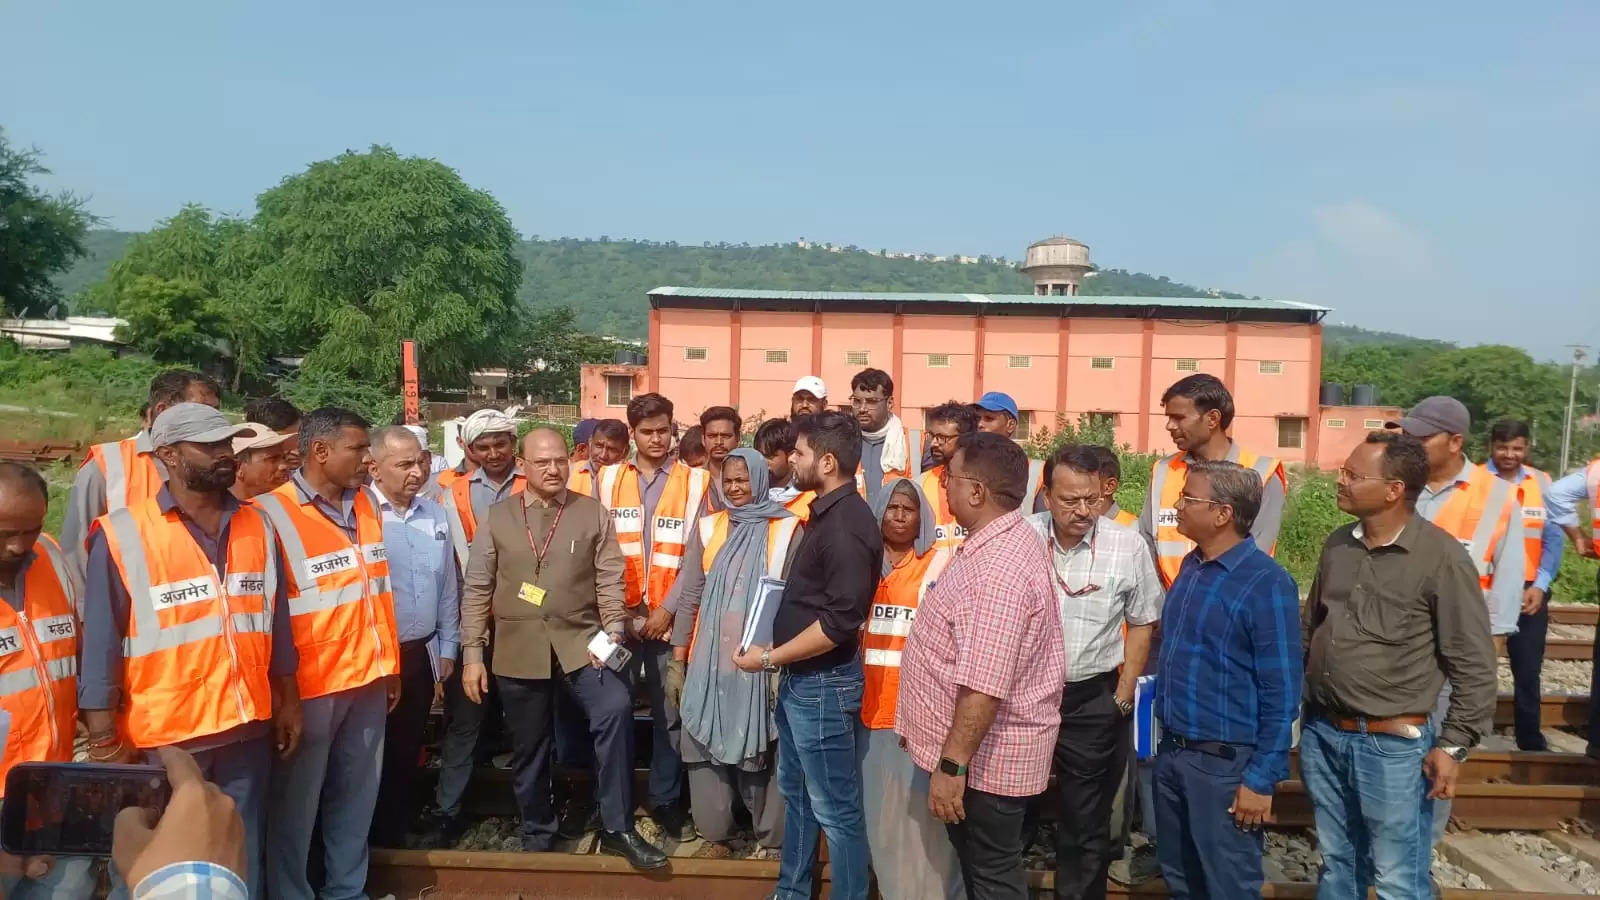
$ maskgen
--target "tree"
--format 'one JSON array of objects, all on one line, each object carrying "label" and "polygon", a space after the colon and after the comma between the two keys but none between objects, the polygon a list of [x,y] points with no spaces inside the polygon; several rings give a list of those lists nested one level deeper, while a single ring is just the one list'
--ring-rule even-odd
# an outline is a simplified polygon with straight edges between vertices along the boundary
[{"label": "tree", "polygon": [[569,307],[562,306],[535,312],[529,316],[517,343],[524,349],[510,366],[510,394],[528,394],[543,402],[577,404],[582,364],[610,362],[620,345],[611,340],[582,333],[576,329],[576,313]]},{"label": "tree", "polygon": [[513,251],[518,239],[503,209],[489,194],[469,188],[453,170],[433,160],[401,157],[388,147],[373,147],[368,153],[349,153],[313,165],[259,196],[254,223],[261,263],[247,286],[254,305],[281,313],[290,345],[305,347],[305,366],[389,385],[399,384],[401,339],[419,341],[425,383],[464,384],[473,368],[505,360],[517,313],[516,292],[522,280],[522,267]]},{"label": "tree", "polygon": [[87,230],[98,221],[86,211],[85,201],[67,192],[50,194],[32,184],[32,178],[50,173],[41,163],[42,154],[36,149],[14,149],[0,129],[0,312],[18,315],[48,316],[57,308],[61,295],[51,278],[66,271],[84,253]]}]

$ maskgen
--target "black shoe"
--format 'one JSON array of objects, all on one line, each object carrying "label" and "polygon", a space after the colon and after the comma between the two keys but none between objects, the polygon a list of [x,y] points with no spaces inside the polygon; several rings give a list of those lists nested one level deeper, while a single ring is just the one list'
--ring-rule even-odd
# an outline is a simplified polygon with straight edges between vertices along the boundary
[{"label": "black shoe", "polygon": [[413,833],[429,838],[446,847],[453,846],[468,831],[468,823],[458,816],[449,816],[436,809],[431,809],[418,817],[411,829]]},{"label": "black shoe", "polygon": [[676,805],[663,805],[652,808],[650,816],[665,837],[669,837],[679,841],[693,840],[697,835],[693,822],[689,815]]},{"label": "black shoe", "polygon": [[634,869],[649,870],[663,867],[668,864],[668,857],[663,851],[643,839],[636,830],[631,828],[625,832],[601,831],[599,839],[601,853],[624,856]]},{"label": "black shoe", "polygon": [[599,807],[591,800],[572,800],[567,806],[558,822],[557,835],[563,839],[576,840],[601,829],[601,819]]}]

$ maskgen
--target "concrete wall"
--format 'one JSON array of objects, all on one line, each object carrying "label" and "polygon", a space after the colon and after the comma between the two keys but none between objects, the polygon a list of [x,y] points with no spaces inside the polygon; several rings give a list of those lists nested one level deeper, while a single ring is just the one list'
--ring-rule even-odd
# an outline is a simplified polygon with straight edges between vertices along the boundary
[{"label": "concrete wall", "polygon": [[582,418],[613,418],[626,421],[626,403],[613,405],[609,401],[608,382],[611,377],[626,377],[632,382],[629,397],[648,391],[649,370],[646,366],[603,364],[584,364],[580,370],[580,414]]},{"label": "concrete wall", "polygon": [[1335,471],[1344,463],[1352,450],[1364,440],[1370,431],[1382,430],[1384,422],[1396,420],[1403,414],[1401,408],[1384,406],[1326,406],[1320,408],[1320,441],[1315,465],[1325,471]]},{"label": "concrete wall", "polygon": [[[652,309],[649,383],[676,402],[679,421],[690,422],[707,406],[730,403],[748,417],[786,415],[793,380],[805,374],[819,374],[828,385],[831,404],[848,404],[850,377],[866,366],[850,361],[851,354],[866,354],[867,365],[887,371],[895,378],[897,409],[910,426],[921,426],[925,410],[949,400],[970,401],[989,389],[1009,392],[1035,423],[1053,427],[1058,410],[1074,423],[1082,412],[1115,415],[1117,439],[1141,450],[1163,452],[1171,449],[1159,400],[1167,386],[1196,371],[1213,373],[1231,385],[1238,409],[1233,434],[1243,444],[1290,461],[1325,458],[1317,449],[1325,434],[1316,401],[1321,352],[1321,326],[1134,319],[789,312]],[[1300,447],[1279,447],[1279,419],[1306,420]],[[686,349],[693,348],[702,359],[686,359]]]}]

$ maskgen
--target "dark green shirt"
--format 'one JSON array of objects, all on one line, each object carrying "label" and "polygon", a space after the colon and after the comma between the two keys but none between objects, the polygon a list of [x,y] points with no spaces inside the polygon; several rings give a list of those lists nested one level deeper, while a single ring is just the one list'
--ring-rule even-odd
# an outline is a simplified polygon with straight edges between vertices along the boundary
[{"label": "dark green shirt", "polygon": [[1497,692],[1496,657],[1490,635],[1488,610],[1473,562],[1458,540],[1415,514],[1390,544],[1369,549],[1360,536],[1359,522],[1339,528],[1327,539],[1303,617],[1307,650],[1305,681],[1308,705],[1336,714],[1382,718],[1407,714],[1426,715],[1432,711],[1447,678],[1453,690],[1437,738],[1437,745],[1471,747],[1491,728]]}]

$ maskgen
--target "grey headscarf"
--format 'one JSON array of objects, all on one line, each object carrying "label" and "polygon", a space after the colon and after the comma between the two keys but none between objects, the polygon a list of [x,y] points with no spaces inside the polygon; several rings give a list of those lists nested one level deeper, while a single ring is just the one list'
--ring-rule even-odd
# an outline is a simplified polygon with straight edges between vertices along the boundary
[{"label": "grey headscarf", "polygon": [[[908,488],[915,497],[920,507],[919,530],[914,542],[915,555],[920,558],[932,549],[935,539],[935,515],[930,503],[918,483],[912,479],[901,477],[892,480],[885,485],[872,502],[872,510],[881,527],[892,497],[903,485]],[[886,555],[883,562],[883,573],[885,577],[893,567]]]},{"label": "grey headscarf", "polygon": [[745,673],[733,665],[751,599],[767,569],[769,522],[793,515],[769,496],[770,477],[764,457],[752,449],[739,447],[727,457],[745,462],[751,481],[751,501],[743,506],[726,508],[730,521],[727,537],[706,576],[694,638],[695,646],[687,667],[680,711],[683,730],[705,749],[705,754],[717,763],[755,768],[776,738],[776,724],[768,704],[769,678],[766,672]]}]

